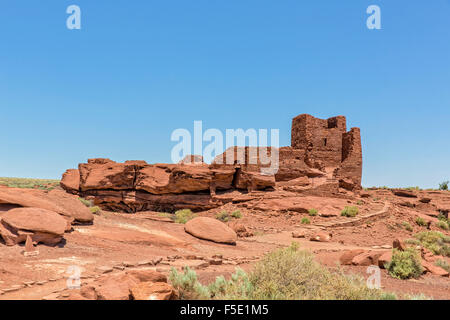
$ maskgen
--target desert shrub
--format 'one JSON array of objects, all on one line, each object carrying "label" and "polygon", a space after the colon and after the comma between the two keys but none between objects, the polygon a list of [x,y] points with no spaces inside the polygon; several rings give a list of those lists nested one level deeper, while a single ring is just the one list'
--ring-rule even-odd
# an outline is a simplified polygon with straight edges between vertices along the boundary
[{"label": "desert shrub", "polygon": [[361,200],[359,200],[355,203],[360,206],[361,205],[363,205],[363,201]]},{"label": "desert shrub", "polygon": [[449,186],[450,181],[445,181],[439,184],[439,190],[449,190],[448,184]]},{"label": "desert shrub", "polygon": [[196,272],[188,267],[184,268],[182,273],[179,272],[173,267],[170,272],[169,279],[174,288],[179,291],[180,299],[185,300],[208,299],[233,300],[242,299],[249,299],[253,288],[248,276],[242,269],[237,268],[234,274],[231,275],[231,279],[227,280],[222,276],[216,277],[216,280],[207,286],[202,285],[197,278]]},{"label": "desert shrub", "polygon": [[223,211],[217,214],[216,215],[216,219],[217,219],[223,222],[228,222],[230,219],[229,213],[227,211]]},{"label": "desert shrub", "polygon": [[440,220],[448,222],[450,221],[443,212],[440,212],[437,217],[439,221]]},{"label": "desert shrub", "polygon": [[307,218],[305,217],[301,219],[301,224],[310,224],[310,220]]},{"label": "desert shrub", "polygon": [[82,203],[87,207],[92,207],[93,205],[92,201],[84,199],[85,198],[80,197],[78,198],[81,203]]},{"label": "desert shrub", "polygon": [[182,273],[173,268],[170,273],[169,280],[178,291],[181,299],[215,299],[228,300],[257,299],[266,300],[281,299],[285,300],[290,299],[339,299],[343,300],[374,299],[396,299],[395,295],[376,289],[369,289],[363,278],[345,275],[341,272],[333,273],[314,260],[314,256],[310,252],[298,250],[298,244],[293,243],[290,247],[277,250],[267,255],[256,264],[252,272],[248,274],[238,268],[228,281],[222,276],[217,277],[215,281],[207,286],[200,284],[194,271],[186,267]]},{"label": "desert shrub", "polygon": [[449,230],[449,226],[448,222],[447,222],[443,220],[440,220],[436,223],[437,227],[438,227],[444,230]]},{"label": "desert shrub", "polygon": [[412,226],[407,222],[403,222],[402,225],[406,230],[412,232],[413,230]]},{"label": "desert shrub", "polygon": [[180,299],[183,300],[210,299],[210,294],[207,288],[200,283],[197,278],[196,272],[187,267],[184,268],[183,273],[179,273],[176,269],[172,267],[169,275],[169,279],[174,288],[178,291]]},{"label": "desert shrub", "polygon": [[252,299],[280,299],[284,300],[291,299],[297,299],[301,300],[308,299],[339,299],[348,300],[393,298],[386,295],[380,290],[372,289],[368,288],[362,278],[358,277],[345,275],[340,272],[334,273],[324,267],[314,260],[314,256],[309,251],[298,250],[298,245],[275,251],[265,256],[261,261],[256,264],[254,269],[250,276],[250,281],[253,286]]},{"label": "desert shrub", "polygon": [[387,269],[390,275],[395,278],[402,279],[417,278],[423,273],[423,269],[421,265],[420,254],[413,248],[409,248],[404,251],[393,249],[392,259],[387,265]]},{"label": "desert shrub", "polygon": [[318,210],[313,208],[308,210],[308,214],[311,216],[317,216],[318,214]]},{"label": "desert shrub", "polygon": [[242,212],[241,214],[240,210],[236,210],[235,212],[234,210],[231,214],[232,217],[238,219],[242,218]]},{"label": "desert shrub", "polygon": [[96,206],[91,207],[89,208],[92,213],[95,214],[100,214],[101,212],[101,211],[100,207]]},{"label": "desert shrub", "polygon": [[420,246],[421,244],[420,240],[416,239],[407,239],[403,241],[405,242],[405,244],[413,245],[416,246]]},{"label": "desert shrub", "polygon": [[440,232],[436,231],[425,231],[423,232],[417,233],[414,237],[419,241],[421,245],[433,252],[435,254],[445,256],[450,256],[450,236],[447,236]]},{"label": "desert shrub", "polygon": [[346,206],[341,212],[341,216],[351,217],[355,217],[359,212],[359,211],[358,207],[352,206]]},{"label": "desert shrub", "polygon": [[251,283],[248,275],[241,268],[237,268],[234,274],[231,275],[231,280],[226,280],[222,275],[216,278],[215,282],[211,283],[208,287],[209,292],[212,299],[227,300],[244,300],[250,299],[254,290],[253,284]]},{"label": "desert shrub", "polygon": [[427,224],[426,220],[421,217],[417,217],[415,221],[417,225],[422,226],[427,226]]},{"label": "desert shrub", "polygon": [[447,261],[443,259],[440,259],[435,262],[435,265],[447,271],[448,272],[450,272],[450,265]]},{"label": "desert shrub", "polygon": [[195,215],[190,209],[183,209],[175,212],[175,222],[180,224],[184,224],[188,221],[196,217],[196,213]]}]

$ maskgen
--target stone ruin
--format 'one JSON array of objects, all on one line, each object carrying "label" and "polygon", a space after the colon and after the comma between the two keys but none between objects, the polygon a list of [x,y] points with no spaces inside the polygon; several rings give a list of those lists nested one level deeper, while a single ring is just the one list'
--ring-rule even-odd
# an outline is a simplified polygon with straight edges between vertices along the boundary
[{"label": "stone ruin", "polygon": [[[191,209],[195,211],[212,209],[231,201],[238,202],[239,198],[257,191],[266,192],[284,190],[306,195],[329,196],[337,196],[350,192],[358,192],[361,188],[362,164],[362,155],[360,129],[356,127],[347,132],[345,116],[339,116],[326,119],[319,119],[303,113],[292,120],[291,146],[278,148],[236,147],[229,148],[209,165],[203,162],[201,156],[188,156],[177,164],[149,164],[144,161],[129,161],[118,163],[108,159],[89,159],[87,163],[79,164],[78,169],[69,169],[63,174],[61,185],[67,192],[94,200],[95,204],[107,210],[130,212],[150,210],[172,212],[179,209]],[[269,153],[278,152],[278,171],[271,173],[264,173],[261,169],[268,166],[262,159],[262,152]],[[231,163],[224,160],[231,151],[237,160]]]}]

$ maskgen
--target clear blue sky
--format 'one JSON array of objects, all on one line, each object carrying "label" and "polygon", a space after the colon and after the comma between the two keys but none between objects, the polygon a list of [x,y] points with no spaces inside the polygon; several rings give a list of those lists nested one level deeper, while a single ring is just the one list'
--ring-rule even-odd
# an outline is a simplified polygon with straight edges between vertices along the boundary
[{"label": "clear blue sky", "polygon": [[[143,159],[149,162],[169,162],[171,150],[175,143],[170,141],[171,132],[177,128],[192,129],[194,120],[202,120],[205,128],[280,128],[280,145],[289,145],[291,118],[304,112],[323,118],[341,114],[347,116],[349,126],[361,126],[364,162],[363,185],[374,185],[435,187],[450,174],[450,1],[374,0],[369,1],[229,0],[114,1],[98,0],[9,0],[0,0],[0,79],[1,141],[0,176],[59,178],[64,171],[91,157],[108,157],[114,160]],[[80,5],[82,12],[82,30],[66,29],[66,8],[72,4]],[[373,3],[381,7],[382,30],[368,30],[366,8]]]}]

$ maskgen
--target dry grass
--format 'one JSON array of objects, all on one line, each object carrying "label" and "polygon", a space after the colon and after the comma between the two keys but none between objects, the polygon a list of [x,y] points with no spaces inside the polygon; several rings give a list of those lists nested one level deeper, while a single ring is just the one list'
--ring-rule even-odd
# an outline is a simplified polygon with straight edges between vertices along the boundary
[{"label": "dry grass", "polygon": [[39,189],[42,190],[51,190],[59,186],[60,180],[44,179],[40,179],[18,178],[12,178],[0,177],[0,185],[15,188]]}]

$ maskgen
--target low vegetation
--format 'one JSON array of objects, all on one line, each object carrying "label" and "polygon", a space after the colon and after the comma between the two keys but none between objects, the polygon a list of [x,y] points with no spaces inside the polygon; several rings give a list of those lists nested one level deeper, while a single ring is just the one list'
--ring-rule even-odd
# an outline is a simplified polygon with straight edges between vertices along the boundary
[{"label": "low vegetation", "polygon": [[92,201],[85,199],[81,197],[78,198],[81,203],[82,203],[87,207],[92,207],[93,205]]},{"label": "low vegetation", "polygon": [[450,219],[442,212],[440,212],[437,218],[438,218],[437,226],[441,228],[441,229],[448,230],[450,229]]},{"label": "low vegetation", "polygon": [[433,252],[434,254],[439,255],[450,257],[450,236],[447,236],[440,232],[436,231],[426,231],[418,233],[414,236],[418,243],[429,250]]},{"label": "low vegetation", "polygon": [[176,223],[183,224],[187,223],[190,220],[196,217],[196,213],[195,215],[190,209],[183,209],[175,212],[175,218],[174,220]]},{"label": "low vegetation", "polygon": [[319,300],[353,300],[396,299],[395,295],[384,292],[378,289],[369,289],[362,277],[344,275],[341,271],[337,272],[332,272],[314,260],[313,255],[307,251],[298,250],[298,245],[294,244],[287,248],[277,250],[267,255],[259,262],[255,266],[252,272],[248,274],[238,268],[228,281],[223,276],[217,277],[214,282],[206,286],[199,283],[195,272],[187,267],[182,273],[173,268],[169,277],[171,283],[180,292],[180,299],[193,299],[256,300]]},{"label": "low vegetation", "polygon": [[449,230],[449,225],[447,221],[439,220],[436,224],[436,226],[444,230]]},{"label": "low vegetation", "polygon": [[417,217],[415,221],[417,225],[422,226],[427,226],[427,223],[425,219],[421,217]]},{"label": "low vegetation", "polygon": [[94,207],[90,207],[90,211],[94,214],[100,214],[101,212],[101,211],[100,207],[96,206],[92,206]]},{"label": "low vegetation", "polygon": [[10,178],[0,177],[0,185],[9,187],[14,188],[21,188],[36,189],[45,190],[49,191],[54,189],[59,186],[60,182],[59,180],[45,179],[40,179],[18,178]]},{"label": "low vegetation", "polygon": [[318,214],[318,210],[313,208],[308,210],[308,214],[311,216],[317,216]]},{"label": "low vegetation", "polygon": [[226,211],[221,211],[221,212],[216,214],[216,219],[217,219],[223,222],[228,222],[230,220],[230,216],[228,212]]},{"label": "low vegetation", "polygon": [[424,271],[421,264],[420,256],[416,249],[412,248],[408,248],[404,251],[393,249],[392,260],[387,264],[386,268],[391,276],[395,278],[402,279],[418,278]]},{"label": "low vegetation", "polygon": [[238,210],[234,211],[230,214],[226,211],[224,210],[217,214],[216,215],[216,219],[217,219],[223,222],[227,222],[231,220],[231,218],[239,219],[242,218],[242,213]]},{"label": "low vegetation", "polygon": [[359,212],[359,211],[358,207],[354,206],[346,206],[341,212],[341,216],[351,217],[355,217]]},{"label": "low vegetation", "polygon": [[413,229],[410,223],[406,222],[403,222],[402,225],[405,229],[406,230],[412,232],[413,230]]},{"label": "low vegetation", "polygon": [[242,212],[241,214],[240,210],[235,210],[237,211],[233,211],[231,214],[232,217],[236,219],[238,219],[242,218]]},{"label": "low vegetation", "polygon": [[301,224],[310,224],[310,219],[305,217],[304,216],[301,220]]}]

